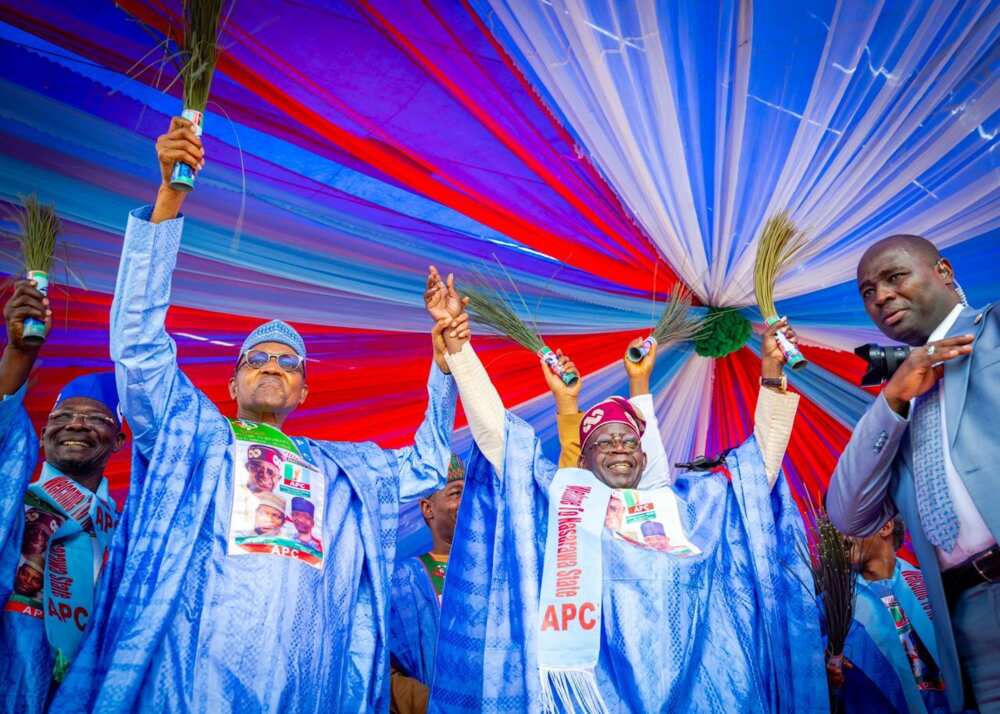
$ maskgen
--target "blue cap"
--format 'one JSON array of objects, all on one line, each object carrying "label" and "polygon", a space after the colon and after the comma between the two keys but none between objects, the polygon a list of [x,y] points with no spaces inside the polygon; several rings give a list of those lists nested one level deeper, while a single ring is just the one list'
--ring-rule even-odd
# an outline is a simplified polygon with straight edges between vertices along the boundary
[{"label": "blue cap", "polygon": [[57,397],[54,408],[64,401],[73,398],[88,398],[104,404],[121,425],[122,417],[114,372],[108,372],[85,374],[75,378],[65,385]]},{"label": "blue cap", "polygon": [[665,536],[665,531],[663,526],[661,523],[654,521],[646,521],[641,524],[640,529],[643,536]]},{"label": "blue cap", "polygon": [[291,512],[302,512],[313,516],[315,508],[313,503],[307,499],[299,497],[293,497],[291,503]]},{"label": "blue cap", "polygon": [[301,358],[306,359],[306,350],[304,342],[298,332],[288,324],[280,320],[273,320],[261,325],[251,332],[244,341],[240,351],[241,355],[256,346],[266,342],[275,342],[291,347]]}]

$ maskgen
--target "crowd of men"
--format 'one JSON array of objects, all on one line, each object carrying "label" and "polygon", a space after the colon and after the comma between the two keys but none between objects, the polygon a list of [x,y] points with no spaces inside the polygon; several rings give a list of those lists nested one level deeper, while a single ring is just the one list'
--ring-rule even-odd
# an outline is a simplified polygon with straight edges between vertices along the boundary
[{"label": "crowd of men", "polygon": [[[579,405],[580,383],[568,385],[541,364],[557,410],[561,452],[552,462],[531,426],[507,409],[475,352],[460,287],[431,267],[424,296],[432,339],[427,410],[409,448],[387,450],[370,443],[327,442],[284,433],[284,421],[308,396],[307,346],[292,326],[274,319],[253,330],[233,357],[229,406],[213,404],[179,368],[175,343],[164,328],[187,195],[170,187],[170,170],[177,160],[201,169],[205,151],[188,122],[177,117],[156,145],[163,180],[154,204],[129,215],[111,314],[112,372],[82,375],[63,387],[41,433],[43,463],[35,480],[39,443],[23,404],[40,346],[23,339],[25,318],[51,323],[50,305],[31,280],[17,280],[4,310],[8,338],[0,362],[0,587],[0,685],[5,712],[454,712],[819,712],[829,710],[829,687],[849,712],[1000,712],[1000,501],[992,497],[1000,448],[990,413],[1000,402],[1000,314],[966,305],[949,262],[922,237],[893,235],[872,245],[858,265],[858,292],[872,320],[889,338],[911,345],[910,353],[858,423],[831,479],[826,505],[833,523],[852,539],[857,588],[855,618],[842,656],[827,652],[823,620],[803,557],[804,525],[781,469],[799,400],[786,384],[776,332],[785,323],[763,328],[760,385],[752,434],[718,458],[669,465],[649,386],[657,347],[638,363],[623,360],[632,394]],[[397,561],[399,507],[416,499],[432,536],[430,552]],[[123,447],[132,450],[130,488],[121,511],[109,496],[105,465]],[[475,445],[463,463],[450,449],[457,398],[461,399]],[[897,556],[907,528],[921,570]],[[577,370],[567,355],[557,354],[563,368]]]}]

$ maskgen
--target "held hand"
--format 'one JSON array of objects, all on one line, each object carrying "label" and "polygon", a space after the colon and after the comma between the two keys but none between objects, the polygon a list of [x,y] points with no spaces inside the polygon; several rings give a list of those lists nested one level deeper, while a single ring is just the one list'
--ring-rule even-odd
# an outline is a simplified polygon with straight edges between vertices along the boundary
[{"label": "held hand", "polygon": [[3,312],[7,327],[8,347],[26,354],[36,354],[40,346],[26,343],[23,335],[24,319],[33,318],[45,324],[45,330],[46,336],[51,328],[52,312],[49,305],[49,300],[37,288],[34,280],[21,279],[15,282],[15,292],[5,306]]},{"label": "held hand", "polygon": [[181,162],[186,164],[196,171],[200,171],[204,166],[204,151],[201,139],[195,132],[191,122],[181,117],[173,117],[168,132],[158,137],[156,143],[156,149],[161,171],[161,186],[169,188],[172,170],[175,163]]},{"label": "held hand", "polygon": [[775,336],[779,329],[785,328],[785,333],[791,343],[798,346],[797,336],[794,330],[788,326],[787,318],[783,318],[773,325],[766,326],[762,336],[761,359],[761,377],[773,379],[780,378],[784,366],[787,361],[779,346]]},{"label": "held hand", "polygon": [[578,398],[582,384],[582,375],[573,362],[561,350],[557,350],[556,355],[563,370],[572,371],[581,376],[573,385],[567,386],[559,375],[555,374],[542,359],[541,366],[546,383],[555,398],[558,414],[574,414],[578,412]]},{"label": "held hand", "polygon": [[435,321],[452,317],[447,308],[448,295],[447,288],[434,265],[430,265],[427,280],[426,289],[424,294],[425,306],[428,312]]},{"label": "held hand", "polygon": [[471,340],[471,332],[468,314],[464,313],[455,318],[450,317],[442,318],[438,324],[443,323],[450,326],[442,332],[445,347],[448,353],[454,354],[460,351],[463,345]]},{"label": "held hand", "polygon": [[828,656],[826,663],[826,668],[829,685],[833,689],[839,689],[844,686],[845,680],[844,669],[852,669],[853,665],[847,658],[842,659],[843,666],[838,666],[837,663]]},{"label": "held hand", "polygon": [[172,117],[169,131],[157,138],[156,149],[161,172],[161,182],[150,221],[156,223],[175,218],[179,213],[187,192],[171,188],[170,177],[175,163],[182,162],[199,171],[204,168],[204,151],[200,137],[193,131],[191,122],[181,117]]},{"label": "held hand", "polygon": [[884,387],[883,393],[890,407],[899,414],[904,415],[911,400],[927,392],[937,382],[944,370],[940,364],[971,353],[973,348],[974,335],[968,334],[944,339],[911,349],[910,353]]},{"label": "held hand", "polygon": [[628,349],[639,346],[645,338],[639,337],[634,339],[629,343],[623,363],[629,379],[631,396],[649,393],[649,382],[656,360],[658,344],[654,341],[649,351],[641,361],[637,363],[627,359]]},{"label": "held hand", "polygon": [[463,313],[468,302],[468,298],[463,298],[456,290],[454,284],[454,275],[449,273],[446,284],[447,292],[446,308],[452,317],[457,317]]}]

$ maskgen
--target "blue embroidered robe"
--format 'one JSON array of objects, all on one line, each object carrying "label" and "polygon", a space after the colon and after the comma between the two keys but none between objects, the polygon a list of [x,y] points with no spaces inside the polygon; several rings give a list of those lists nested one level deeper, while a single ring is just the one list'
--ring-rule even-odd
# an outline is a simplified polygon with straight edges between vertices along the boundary
[{"label": "blue embroidered robe", "polygon": [[[24,528],[24,504],[25,494],[39,457],[39,443],[23,403],[27,387],[23,385],[19,391],[0,401],[0,603],[6,603],[13,591],[16,569],[20,558]],[[52,679],[52,654],[45,633],[44,620],[3,610],[0,619],[0,697],[4,713],[35,714],[43,711]]]},{"label": "blue embroidered robe", "polygon": [[433,366],[429,383],[430,403],[412,447],[387,451],[372,443],[339,443],[292,437],[305,458],[318,466],[326,478],[322,570],[272,554],[227,555],[227,536],[233,493],[233,436],[228,421],[176,366],[176,345],[163,328],[183,219],[151,225],[148,206],[130,215],[112,310],[112,350],[123,409],[133,431],[134,453],[129,496],[101,586],[90,631],[53,704],[53,711],[190,712],[277,712],[295,714],[336,711],[384,711],[388,705],[388,606],[399,505],[445,485],[455,405],[454,381]]},{"label": "blue embroidered robe", "polygon": [[[800,515],[782,476],[770,491],[758,445],[752,438],[726,457],[732,483],[721,473],[681,473],[674,485],[687,535],[704,551],[700,557],[684,559],[632,546],[604,532],[602,638],[596,675],[600,692],[611,713],[663,712],[695,713],[825,712],[829,705],[817,609],[808,583],[810,575],[795,545],[805,540]],[[538,608],[546,534],[547,490],[557,467],[543,457],[538,439],[527,424],[508,412],[503,473],[497,473],[481,454],[475,454],[469,466],[448,573],[448,595],[443,604],[430,712],[539,712],[541,707],[537,654]]]},{"label": "blue embroidered robe", "polygon": [[429,687],[432,680],[440,610],[439,601],[425,566],[419,557],[414,557],[398,562],[393,577],[390,622],[390,653],[398,668],[407,676],[413,677]]},{"label": "blue embroidered robe", "polygon": [[[857,579],[857,593],[854,622],[845,643],[844,655],[854,667],[844,669],[845,683],[842,692],[847,712],[862,714],[946,714],[950,711],[943,693],[920,693],[891,614],[871,585],[859,575]],[[922,598],[915,594],[905,574],[919,574],[919,570],[898,558],[891,584],[892,592],[914,630],[936,662],[937,650],[933,627],[925,594]]]}]

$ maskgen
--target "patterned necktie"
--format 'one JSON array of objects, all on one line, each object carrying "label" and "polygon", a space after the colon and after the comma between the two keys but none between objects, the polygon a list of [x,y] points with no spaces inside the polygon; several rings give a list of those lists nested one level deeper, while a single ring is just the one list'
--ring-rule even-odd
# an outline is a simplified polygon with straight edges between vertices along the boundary
[{"label": "patterned necktie", "polygon": [[941,430],[941,403],[939,381],[925,394],[916,400],[911,427],[911,440],[917,504],[921,525],[929,541],[938,548],[950,553],[955,546],[959,528],[947,484]]}]

